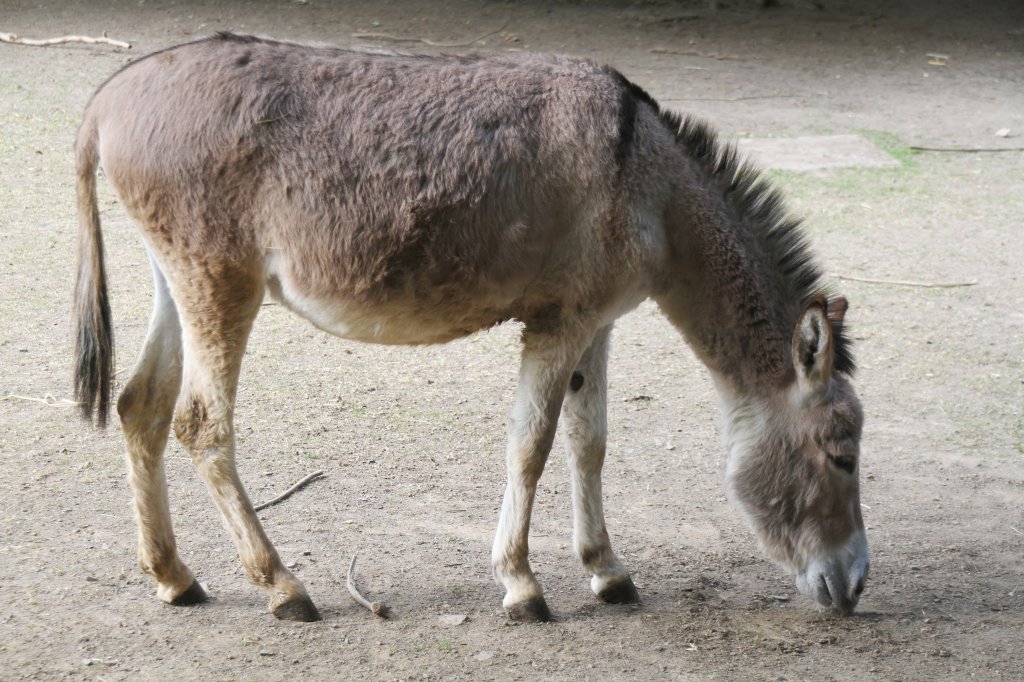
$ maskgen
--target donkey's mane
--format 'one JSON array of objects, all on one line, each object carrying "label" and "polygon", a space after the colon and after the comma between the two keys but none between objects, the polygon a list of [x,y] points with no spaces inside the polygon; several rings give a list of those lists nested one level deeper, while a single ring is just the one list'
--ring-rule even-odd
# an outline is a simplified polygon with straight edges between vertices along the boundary
[{"label": "donkey's mane", "polygon": [[[757,246],[774,266],[775,284],[785,299],[799,304],[799,312],[815,301],[827,301],[829,289],[823,273],[814,258],[800,219],[786,213],[782,193],[751,163],[740,155],[735,144],[724,143],[705,121],[689,115],[685,116],[658,108],[659,116],[663,124],[673,132],[677,142],[697,163],[712,184],[720,188],[726,201]],[[851,345],[842,321],[830,318],[834,340],[834,370],[850,376],[856,370]],[[654,103],[648,94],[643,100]]]}]

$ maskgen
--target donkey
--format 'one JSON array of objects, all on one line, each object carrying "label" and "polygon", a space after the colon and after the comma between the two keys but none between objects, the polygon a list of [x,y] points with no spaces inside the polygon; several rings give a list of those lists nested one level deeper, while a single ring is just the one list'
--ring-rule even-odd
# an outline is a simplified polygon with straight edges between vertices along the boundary
[{"label": "donkey", "polygon": [[854,366],[844,327],[846,300],[828,296],[797,220],[785,215],[780,195],[702,122],[663,110],[646,92],[610,68],[582,59],[554,56],[421,56],[359,52],[222,33],[152,54],[122,69],[101,86],[87,106],[76,144],[79,244],[74,309],[76,331],[75,392],[85,418],[105,425],[111,401],[113,342],[96,193],[99,165],[142,234],[154,277],[155,303],[144,347],[117,401],[138,525],[140,567],[156,579],[158,598],[175,605],[199,603],[207,596],[175,548],[162,459],[170,428],[187,451],[221,513],[250,580],[270,592],[270,610],[279,618],[309,621],[320,617],[303,584],[286,568],[264,532],[236,471],[233,415],[241,358],[265,293],[327,332],[366,343],[440,344],[513,319],[523,323],[520,377],[508,424],[507,480],[491,557],[495,579],[505,590],[503,606],[514,621],[549,620],[550,612],[528,559],[528,534],[535,493],[561,414],[571,475],[575,553],[591,576],[591,589],[604,602],[638,602],[631,575],[611,547],[602,509],[601,474],[606,448],[606,366],[614,320],[651,297],[709,369],[721,398],[728,492],[770,557],[794,573],[800,591],[846,615],[857,605],[870,561],[859,503],[858,462],[863,413],[850,381]]}]

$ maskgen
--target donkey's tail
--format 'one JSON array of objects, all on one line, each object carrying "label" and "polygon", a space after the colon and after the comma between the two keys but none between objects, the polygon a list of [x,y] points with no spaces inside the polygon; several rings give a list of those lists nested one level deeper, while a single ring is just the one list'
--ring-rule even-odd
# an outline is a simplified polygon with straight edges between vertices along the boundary
[{"label": "donkey's tail", "polygon": [[75,338],[74,394],[81,407],[82,417],[91,421],[95,411],[98,426],[105,427],[109,413],[113,368],[114,344],[104,262],[103,245],[96,190],[96,172],[99,159],[97,122],[87,111],[86,118],[79,131],[75,151],[77,206],[79,223],[77,261],[77,277],[74,293],[73,310]]}]

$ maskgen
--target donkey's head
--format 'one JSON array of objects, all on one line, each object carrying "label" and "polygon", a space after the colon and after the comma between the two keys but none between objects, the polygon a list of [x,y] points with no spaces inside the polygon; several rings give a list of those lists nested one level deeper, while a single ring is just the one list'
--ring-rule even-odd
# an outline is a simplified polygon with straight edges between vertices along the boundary
[{"label": "donkey's head", "polygon": [[796,585],[802,593],[847,615],[855,608],[868,576],[869,558],[859,499],[859,448],[863,419],[862,408],[847,378],[835,369],[837,337],[847,305],[842,298],[830,302],[818,299],[804,310],[793,331],[791,355],[794,373],[774,395],[727,400],[725,437],[728,448],[727,483],[731,496],[757,534],[768,555],[796,573]]}]

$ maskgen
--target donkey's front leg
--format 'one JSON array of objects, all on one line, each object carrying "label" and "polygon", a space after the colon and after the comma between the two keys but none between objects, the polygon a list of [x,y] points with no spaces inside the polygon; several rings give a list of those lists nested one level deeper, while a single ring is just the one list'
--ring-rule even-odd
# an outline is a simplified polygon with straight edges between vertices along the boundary
[{"label": "donkey's front leg", "polygon": [[567,450],[571,481],[574,518],[573,548],[586,569],[592,574],[591,588],[600,599],[612,603],[634,603],[640,599],[627,570],[613,552],[605,524],[602,499],[601,476],[606,450],[607,427],[606,410],[607,401],[606,374],[608,347],[611,328],[607,327],[598,331],[590,347],[586,350],[572,375],[562,414],[562,427]]},{"label": "donkey's front leg", "polygon": [[524,345],[515,405],[510,415],[506,458],[507,482],[492,554],[494,577],[506,590],[503,604],[510,618],[519,621],[549,621],[551,615],[544,598],[542,589],[528,562],[528,533],[537,484],[542,472],[553,441],[559,412],[571,372],[588,339],[569,340],[551,335],[532,335],[528,330],[524,337]]}]

